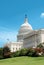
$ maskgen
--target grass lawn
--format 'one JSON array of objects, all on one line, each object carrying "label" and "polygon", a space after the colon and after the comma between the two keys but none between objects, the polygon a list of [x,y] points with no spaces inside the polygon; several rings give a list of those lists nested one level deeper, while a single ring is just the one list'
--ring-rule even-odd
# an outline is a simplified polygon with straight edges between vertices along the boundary
[{"label": "grass lawn", "polygon": [[44,57],[13,57],[15,58],[3,59],[5,60],[0,60],[0,65],[44,65]]}]

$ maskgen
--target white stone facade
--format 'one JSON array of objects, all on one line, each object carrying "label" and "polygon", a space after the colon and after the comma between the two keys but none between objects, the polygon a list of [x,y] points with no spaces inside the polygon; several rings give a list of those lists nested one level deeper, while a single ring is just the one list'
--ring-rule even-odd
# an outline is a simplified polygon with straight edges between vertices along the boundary
[{"label": "white stone facade", "polygon": [[33,30],[32,27],[28,22],[28,20],[26,16],[25,19],[24,24],[22,24],[18,33],[17,38],[17,42],[13,42],[15,43],[11,42],[7,43],[6,45],[10,48],[11,52],[14,52],[19,50],[23,48],[35,47],[39,44],[44,42],[44,29],[38,30]]},{"label": "white stone facade", "polygon": [[42,28],[41,30],[33,31],[30,33],[28,33],[24,39],[23,43],[25,44],[23,44],[24,48],[28,47],[26,48],[31,47],[35,47],[41,43],[43,43],[44,41],[44,30]]},{"label": "white stone facade", "polygon": [[11,52],[15,52],[23,48],[23,43],[21,42],[8,42],[10,43],[6,43],[6,47],[7,46],[10,48]]}]

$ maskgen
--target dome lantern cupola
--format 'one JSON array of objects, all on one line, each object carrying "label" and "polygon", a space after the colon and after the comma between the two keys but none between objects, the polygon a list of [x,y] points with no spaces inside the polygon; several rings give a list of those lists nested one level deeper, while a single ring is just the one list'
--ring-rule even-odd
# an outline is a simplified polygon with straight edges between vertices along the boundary
[{"label": "dome lantern cupola", "polygon": [[17,39],[19,40],[23,40],[23,38],[25,35],[26,34],[29,32],[31,32],[33,30],[32,27],[28,22],[27,14],[26,16],[25,14],[25,19],[23,24],[22,24],[18,33]]},{"label": "dome lantern cupola", "polygon": [[26,14],[25,17],[24,23],[28,22],[28,19]]},{"label": "dome lantern cupola", "polygon": [[32,27],[28,22],[27,14],[26,16],[25,14],[25,19],[23,24],[21,26],[19,32],[20,34],[29,32],[33,30]]}]

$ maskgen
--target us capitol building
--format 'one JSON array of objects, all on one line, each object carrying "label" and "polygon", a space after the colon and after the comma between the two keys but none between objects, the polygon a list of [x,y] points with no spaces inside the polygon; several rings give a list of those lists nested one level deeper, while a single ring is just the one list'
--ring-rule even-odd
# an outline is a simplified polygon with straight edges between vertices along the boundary
[{"label": "us capitol building", "polygon": [[37,30],[33,30],[32,26],[28,23],[28,19],[26,15],[25,17],[24,24],[22,24],[18,32],[17,37],[17,42],[9,42],[5,44],[10,48],[11,52],[14,52],[19,50],[23,48],[35,47],[39,44],[44,42],[44,29]]}]

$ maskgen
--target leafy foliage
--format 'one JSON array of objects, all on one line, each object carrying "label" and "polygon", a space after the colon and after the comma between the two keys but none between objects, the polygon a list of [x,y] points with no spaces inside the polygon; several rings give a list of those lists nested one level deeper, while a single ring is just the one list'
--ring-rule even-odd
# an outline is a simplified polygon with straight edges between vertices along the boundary
[{"label": "leafy foliage", "polygon": [[27,50],[26,48],[22,49],[20,51],[20,56],[26,56]]},{"label": "leafy foliage", "polygon": [[0,48],[0,59],[3,59],[3,48]]},{"label": "leafy foliage", "polygon": [[11,53],[9,47],[7,46],[6,45],[3,49],[3,56],[4,58],[8,58],[11,57]]},{"label": "leafy foliage", "polygon": [[18,57],[20,53],[20,51],[17,51],[12,53],[12,57]]}]

